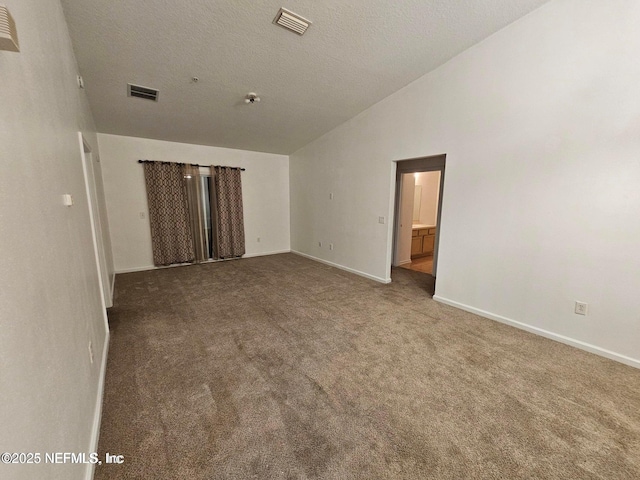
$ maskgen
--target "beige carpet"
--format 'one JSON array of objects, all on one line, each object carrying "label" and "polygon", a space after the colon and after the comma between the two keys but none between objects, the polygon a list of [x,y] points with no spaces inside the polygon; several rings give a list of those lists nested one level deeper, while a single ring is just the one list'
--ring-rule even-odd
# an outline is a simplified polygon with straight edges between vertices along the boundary
[{"label": "beige carpet", "polygon": [[393,270],[394,284],[384,285],[290,254],[121,275],[117,276],[115,306],[109,313],[112,332],[99,451],[125,455],[123,465],[101,465],[95,473],[99,479],[640,479],[640,371],[531,334],[436,303],[430,298],[431,276],[404,269]]}]

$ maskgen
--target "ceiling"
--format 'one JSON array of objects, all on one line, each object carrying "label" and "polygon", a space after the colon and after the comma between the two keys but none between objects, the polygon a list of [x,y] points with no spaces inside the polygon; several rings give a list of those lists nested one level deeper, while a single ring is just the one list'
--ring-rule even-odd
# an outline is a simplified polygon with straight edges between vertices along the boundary
[{"label": "ceiling", "polygon": [[[284,154],[293,152],[549,0],[323,0],[186,0],[179,2],[167,0],[62,0],[81,74],[99,132],[172,141]],[[282,6],[310,20],[313,24],[302,37],[271,23]],[[127,96],[127,82],[161,90],[157,103]],[[247,92],[257,92],[262,102],[248,106],[243,100]]]}]

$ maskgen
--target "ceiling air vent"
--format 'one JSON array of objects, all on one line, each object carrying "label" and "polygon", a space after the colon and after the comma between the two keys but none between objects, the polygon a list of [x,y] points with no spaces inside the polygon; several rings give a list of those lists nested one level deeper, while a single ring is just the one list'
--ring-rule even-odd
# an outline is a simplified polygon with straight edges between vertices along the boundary
[{"label": "ceiling air vent", "polygon": [[155,89],[150,88],[132,84],[128,84],[128,96],[132,97],[136,97],[149,100],[156,101],[157,103],[158,99],[159,91]]},{"label": "ceiling air vent", "polygon": [[312,23],[308,20],[284,8],[281,8],[274,19],[273,23],[281,26],[299,35],[303,35],[311,24]]},{"label": "ceiling air vent", "polygon": [[0,5],[0,50],[4,50],[16,52],[19,52],[19,47],[15,22],[5,5]]}]

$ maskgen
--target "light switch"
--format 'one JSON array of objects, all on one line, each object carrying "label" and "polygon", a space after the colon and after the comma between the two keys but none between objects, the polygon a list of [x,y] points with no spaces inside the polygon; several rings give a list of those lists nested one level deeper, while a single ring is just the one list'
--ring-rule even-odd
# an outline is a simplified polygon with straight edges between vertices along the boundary
[{"label": "light switch", "polygon": [[62,198],[63,200],[63,205],[68,206],[72,206],[73,204],[73,198],[71,194],[63,194]]}]

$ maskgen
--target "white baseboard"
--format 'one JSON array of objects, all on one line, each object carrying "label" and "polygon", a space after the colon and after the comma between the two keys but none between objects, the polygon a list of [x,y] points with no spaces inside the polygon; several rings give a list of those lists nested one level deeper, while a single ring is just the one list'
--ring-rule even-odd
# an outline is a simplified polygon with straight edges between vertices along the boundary
[{"label": "white baseboard", "polygon": [[249,258],[263,256],[273,255],[286,253],[290,253],[292,251],[289,249],[285,250],[281,250],[268,252],[258,253],[245,254],[240,258]]},{"label": "white baseboard", "polygon": [[291,250],[291,253],[302,256],[321,263],[326,264],[339,269],[350,272],[369,279],[385,284],[391,283],[391,278],[386,279],[368,274],[345,266],[312,256],[295,250]]},{"label": "white baseboard", "polygon": [[131,268],[119,269],[115,271],[115,274],[131,273],[136,272],[152,270],[154,270],[158,268],[153,265],[148,265],[150,266],[144,266]]},{"label": "white baseboard", "polygon": [[[89,448],[87,452],[90,453],[97,452],[101,424],[103,400],[106,375],[107,359],[109,347],[109,343],[110,335],[108,330],[106,333],[102,357],[102,362],[100,370],[98,388],[92,428]],[[93,480],[95,465],[91,463],[88,463],[85,476],[86,480]]]},{"label": "white baseboard", "polygon": [[[194,265],[191,263],[185,263],[181,264],[177,264],[173,265],[161,266],[150,265],[131,268],[119,269],[115,271],[116,274],[131,273],[136,272],[145,271],[168,268],[172,268],[182,266],[187,266]],[[246,254],[238,258],[218,260],[210,260],[202,263],[214,263],[222,261],[237,260],[237,259],[273,255],[278,254],[289,253],[291,252],[290,248],[285,250],[281,250],[275,251]]]},{"label": "white baseboard", "polygon": [[113,305],[114,293],[115,286],[116,272],[114,271],[111,278],[111,305]]},{"label": "white baseboard", "polygon": [[396,266],[398,267],[404,265],[413,263],[411,259],[408,260],[405,260],[398,262]]},{"label": "white baseboard", "polygon": [[434,294],[433,299],[441,303],[449,305],[471,313],[521,329],[577,348],[611,359],[636,368],[640,368],[640,360],[636,359],[578,340],[524,323],[469,306]]}]

